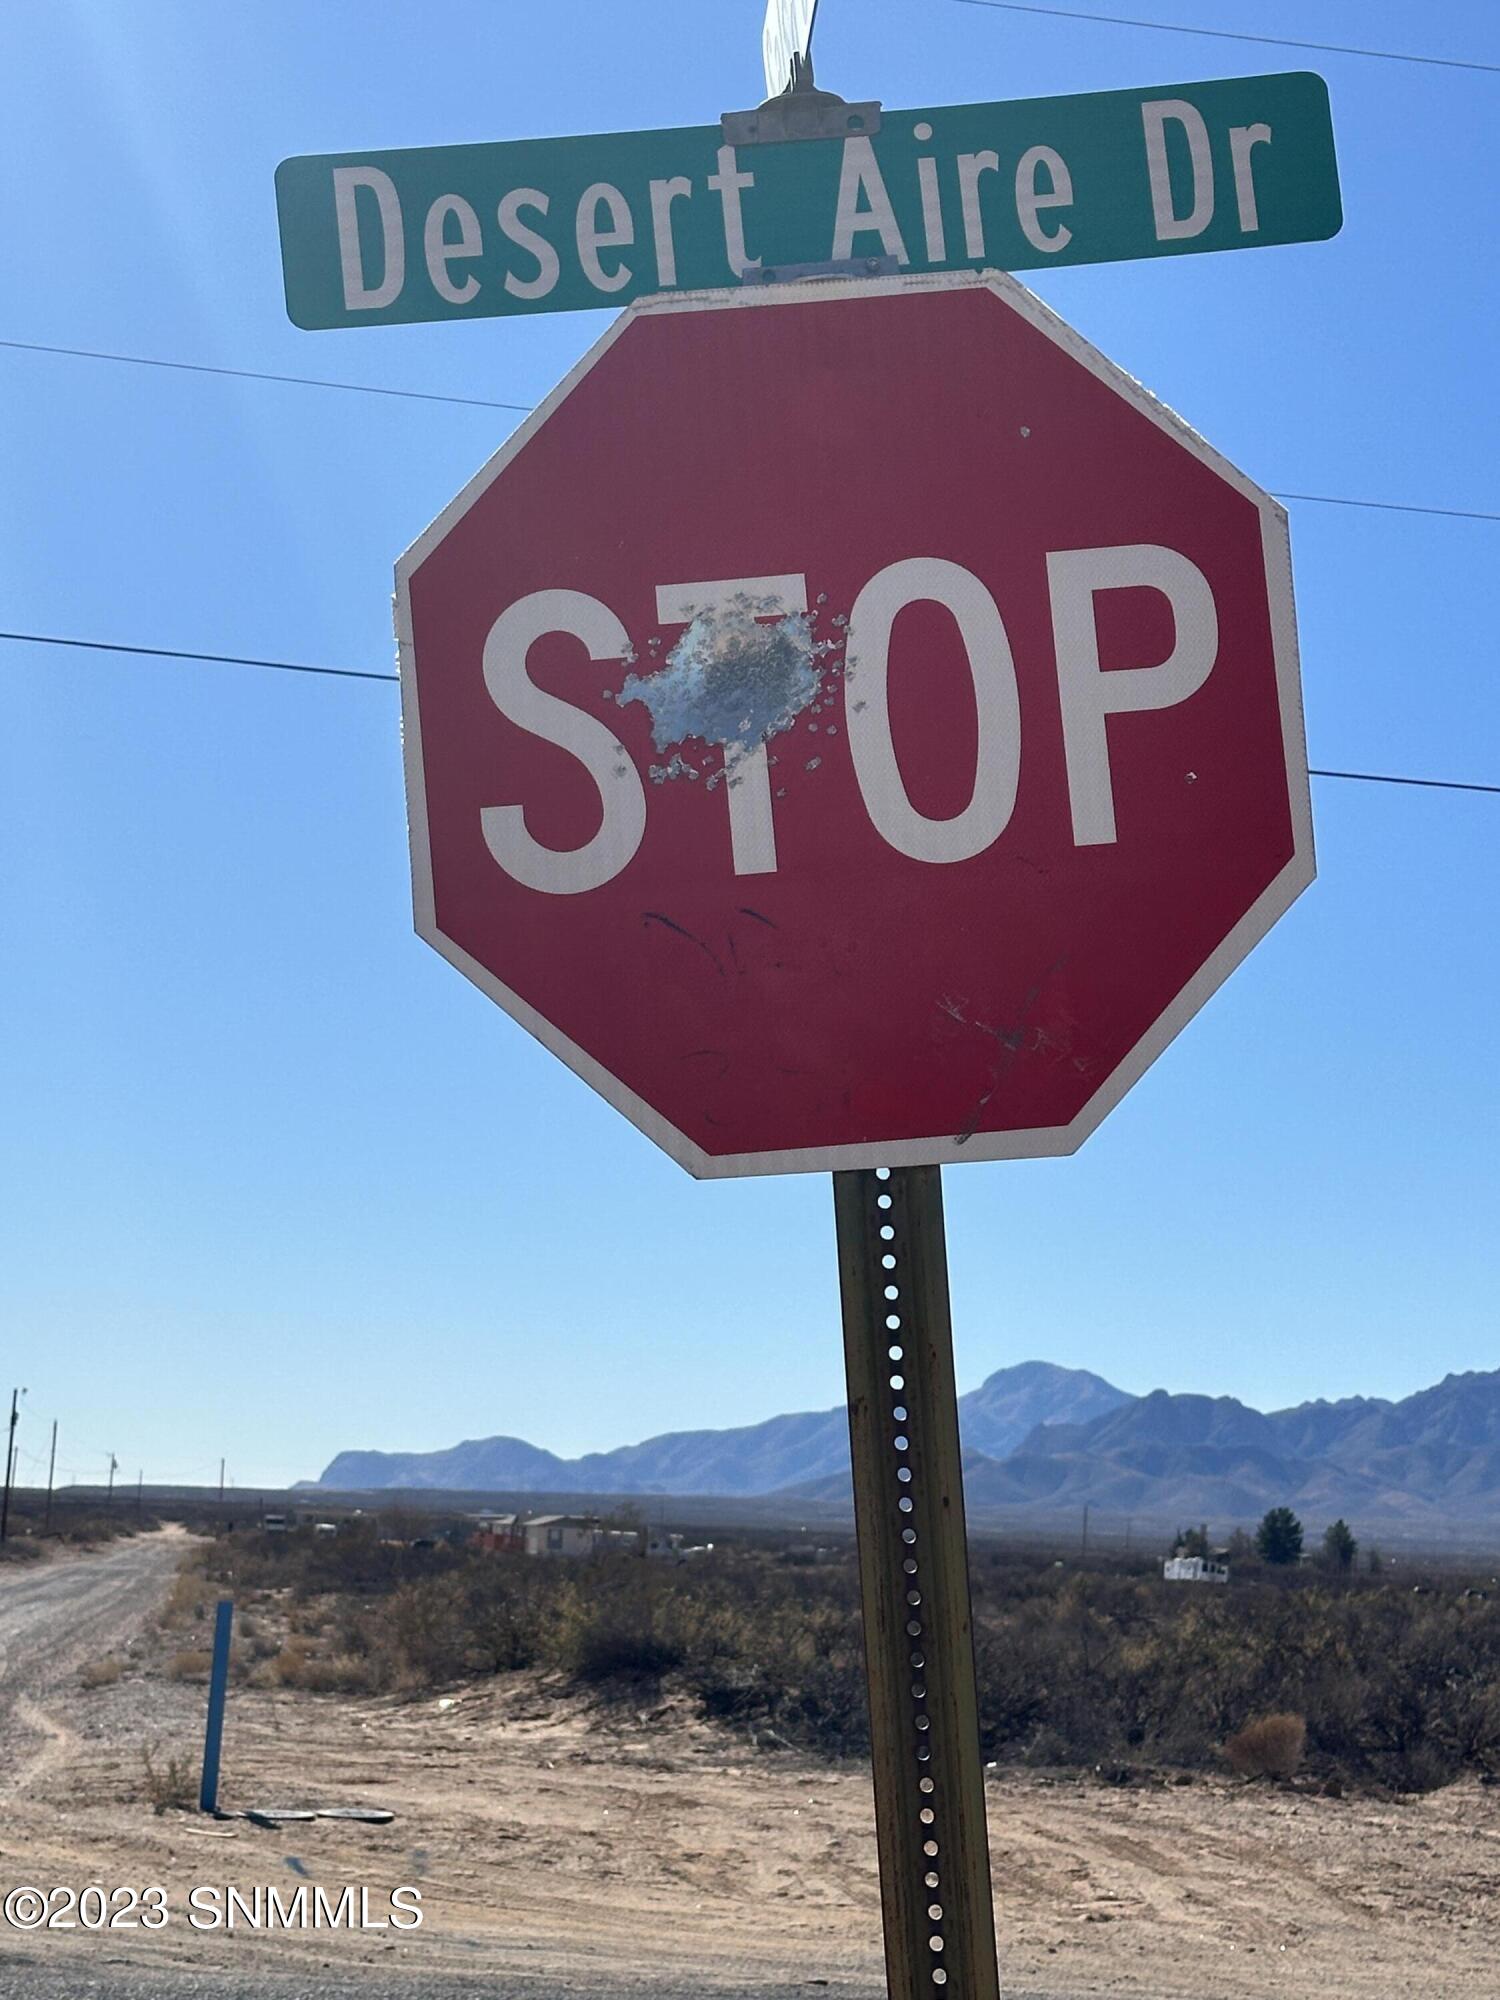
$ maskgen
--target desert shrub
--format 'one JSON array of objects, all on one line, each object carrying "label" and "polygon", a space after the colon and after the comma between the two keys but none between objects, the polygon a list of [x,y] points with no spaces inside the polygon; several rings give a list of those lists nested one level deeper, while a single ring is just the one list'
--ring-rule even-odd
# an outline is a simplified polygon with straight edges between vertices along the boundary
[{"label": "desert shrub", "polygon": [[1306,1748],[1307,1726],[1304,1717],[1290,1714],[1276,1714],[1255,1719],[1228,1739],[1224,1746],[1224,1754],[1234,1772],[1245,1777],[1290,1777],[1300,1768]]},{"label": "desert shrub", "polygon": [[446,1574],[423,1583],[405,1582],[393,1591],[381,1619],[382,1648],[395,1659],[397,1684],[418,1687],[462,1677],[468,1664],[469,1646],[465,1614],[468,1604],[461,1584]]},{"label": "desert shrub", "polygon": [[256,1684],[269,1687],[305,1685],[302,1677],[312,1655],[311,1643],[301,1634],[291,1631],[276,1650],[259,1665],[253,1675]]},{"label": "desert shrub", "polygon": [[124,1665],[116,1655],[108,1655],[85,1666],[80,1675],[81,1685],[87,1689],[96,1689],[119,1682]]},{"label": "desert shrub", "polygon": [[182,1567],[174,1578],[159,1616],[159,1622],[165,1627],[176,1627],[205,1619],[210,1604],[216,1595],[208,1580],[197,1567],[189,1564]]},{"label": "desert shrub", "polygon": [[679,1648],[660,1634],[623,1624],[586,1626],[579,1634],[572,1661],[572,1672],[585,1683],[659,1676],[683,1664],[683,1655]]},{"label": "desert shrub", "polygon": [[980,1714],[987,1756],[1025,1762],[1093,1763],[1112,1757],[1178,1768],[1214,1768],[1223,1743],[1255,1718],[1292,1711],[1307,1718],[1307,1762],[1316,1775],[1411,1790],[1448,1782],[1464,1771],[1500,1771],[1500,1603],[1450,1577],[1414,1593],[1385,1582],[1336,1584],[1314,1574],[1266,1570],[1226,1591],[1165,1591],[1155,1576],[1061,1570],[1040,1560],[978,1554],[973,1565]]},{"label": "desert shrub", "polygon": [[184,1649],[174,1654],[168,1663],[167,1672],[169,1677],[175,1680],[198,1680],[208,1678],[212,1664],[212,1653],[205,1649]]},{"label": "desert shrub", "polygon": [[152,1747],[145,1747],[141,1753],[143,1790],[155,1813],[160,1816],[171,1810],[189,1810],[196,1804],[196,1788],[190,1760],[171,1755],[160,1765],[154,1760]]},{"label": "desert shrub", "polygon": [[69,1493],[55,1493],[49,1503],[40,1492],[13,1489],[9,1514],[9,1531],[6,1541],[0,1544],[0,1561],[30,1561],[45,1553],[49,1542],[87,1547],[157,1529],[161,1523],[149,1511],[137,1516],[133,1497],[110,1506],[100,1497],[79,1498]]},{"label": "desert shrub", "polygon": [[401,1583],[439,1575],[451,1569],[460,1558],[448,1541],[422,1531],[415,1545],[409,1536],[418,1524],[369,1518],[343,1523],[336,1535],[322,1535],[305,1526],[285,1534],[243,1529],[222,1537],[189,1561],[205,1579],[204,1597],[218,1596],[217,1583],[232,1581],[236,1597],[269,1591],[284,1596],[295,1605],[326,1597],[383,1599]]},{"label": "desert shrub", "polygon": [[514,1671],[536,1666],[542,1657],[544,1612],[541,1595],[527,1588],[525,1578],[512,1574],[501,1587],[476,1581],[467,1592],[470,1656],[479,1671],[496,1672]]},{"label": "desert shrub", "polygon": [[277,1659],[277,1685],[295,1687],[312,1693],[366,1693],[374,1691],[377,1675],[369,1659],[346,1654],[314,1657],[300,1652],[288,1660],[284,1651]]}]

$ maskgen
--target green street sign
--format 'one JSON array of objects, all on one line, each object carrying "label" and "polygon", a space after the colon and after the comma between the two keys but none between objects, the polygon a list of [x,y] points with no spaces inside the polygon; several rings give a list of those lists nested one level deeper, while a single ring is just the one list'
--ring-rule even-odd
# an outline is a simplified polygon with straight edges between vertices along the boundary
[{"label": "green street sign", "polygon": [[295,324],[314,329],[612,307],[644,294],[752,283],[772,269],[877,260],[877,268],[920,272],[997,267],[1006,271],[1322,240],[1340,230],[1342,214],[1327,86],[1316,74],[1290,73],[1142,89],[880,114],[877,126],[828,138],[727,145],[721,126],[287,158],[276,176],[287,307]]}]

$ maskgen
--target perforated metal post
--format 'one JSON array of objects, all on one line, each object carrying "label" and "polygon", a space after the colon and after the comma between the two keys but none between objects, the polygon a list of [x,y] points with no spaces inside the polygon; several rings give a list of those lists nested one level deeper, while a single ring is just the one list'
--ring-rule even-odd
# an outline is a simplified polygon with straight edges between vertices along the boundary
[{"label": "perforated metal post", "polygon": [[999,1992],[978,1727],[964,1511],[939,1168],[921,1167],[833,1175],[843,1314],[888,1985],[890,2000],[996,2000]]}]

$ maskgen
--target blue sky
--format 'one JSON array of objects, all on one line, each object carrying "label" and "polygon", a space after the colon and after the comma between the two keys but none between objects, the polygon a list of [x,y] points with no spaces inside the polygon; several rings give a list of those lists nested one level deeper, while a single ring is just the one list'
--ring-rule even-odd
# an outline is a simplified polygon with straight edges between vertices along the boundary
[{"label": "blue sky", "polygon": [[[39,1454],[56,1415],[64,1472],[211,1480],[222,1452],[241,1485],[311,1475],[340,1447],[428,1448],[504,1431],[568,1452],[838,1401],[842,1379],[828,1185],[818,1177],[696,1185],[412,936],[394,689],[0,644],[0,992],[4,992],[0,1337],[6,1377],[30,1386],[22,1450]],[[1360,1391],[1396,1395],[1497,1355],[1497,799],[1321,782],[1314,788],[1321,879],[1073,1160],[956,1169],[946,1177],[960,1385],[1031,1355],[1096,1369],[1127,1387],[1227,1391],[1263,1406]],[[704,122],[759,96],[759,0],[551,0],[547,8],[344,0],[209,10],[178,0],[62,0],[6,13],[0,337],[530,403],[607,323],[593,313],[305,335],[284,318],[271,176],[286,154]],[[1331,84],[1348,222],[1332,244],[1042,273],[1042,296],[1270,488],[1497,511],[1495,76],[1036,17],[937,0],[825,0],[819,81],[895,105],[1038,95],[1315,66]],[[504,413],[0,350],[0,626],[388,669],[391,563],[503,438]],[[1352,768],[1500,779],[1494,595],[1500,527],[1303,504],[1291,509],[1312,762]],[[1177,21],[1500,62],[1500,21],[1484,0],[1161,0]]]}]

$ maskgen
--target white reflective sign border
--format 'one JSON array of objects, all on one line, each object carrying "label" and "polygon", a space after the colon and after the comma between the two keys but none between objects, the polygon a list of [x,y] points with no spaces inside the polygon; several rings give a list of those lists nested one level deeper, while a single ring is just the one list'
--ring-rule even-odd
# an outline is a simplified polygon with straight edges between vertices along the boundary
[{"label": "white reflective sign border", "polygon": [[792,59],[795,53],[806,57],[809,47],[818,0],[768,0],[763,35],[763,55],[767,96],[775,96],[787,89],[791,81]]}]

